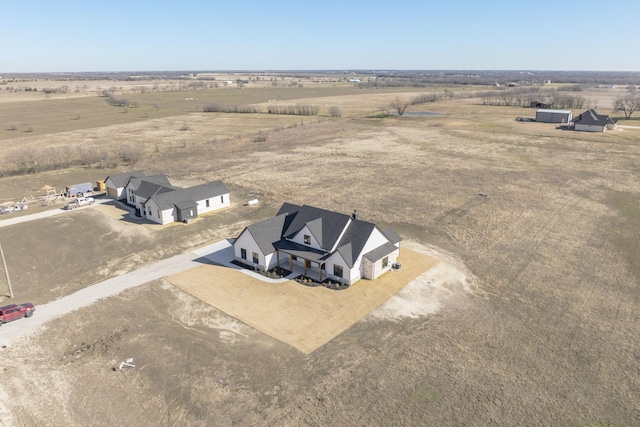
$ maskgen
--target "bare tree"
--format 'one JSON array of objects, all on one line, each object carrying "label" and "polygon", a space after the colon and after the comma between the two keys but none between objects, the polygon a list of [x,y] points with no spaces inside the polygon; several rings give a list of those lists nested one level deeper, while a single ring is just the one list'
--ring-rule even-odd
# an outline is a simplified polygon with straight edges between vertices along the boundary
[{"label": "bare tree", "polygon": [[640,110],[640,95],[631,94],[622,98],[618,98],[615,102],[613,112],[618,112],[622,111],[624,114],[626,119],[629,119],[634,112]]},{"label": "bare tree", "polygon": [[405,112],[406,108],[411,104],[411,101],[403,99],[396,97],[394,101],[392,102],[391,107],[397,111],[400,116],[402,116]]},{"label": "bare tree", "polygon": [[329,109],[329,113],[331,117],[342,117],[342,112],[340,108],[336,106],[331,106]]}]

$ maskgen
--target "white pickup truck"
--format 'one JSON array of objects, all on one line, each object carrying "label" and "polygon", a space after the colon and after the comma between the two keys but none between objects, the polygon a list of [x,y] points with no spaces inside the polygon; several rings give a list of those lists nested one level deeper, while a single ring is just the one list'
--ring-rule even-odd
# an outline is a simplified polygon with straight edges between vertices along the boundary
[{"label": "white pickup truck", "polygon": [[83,206],[87,206],[93,204],[96,200],[92,197],[77,197],[76,199],[64,205],[64,208],[68,210],[72,210]]}]

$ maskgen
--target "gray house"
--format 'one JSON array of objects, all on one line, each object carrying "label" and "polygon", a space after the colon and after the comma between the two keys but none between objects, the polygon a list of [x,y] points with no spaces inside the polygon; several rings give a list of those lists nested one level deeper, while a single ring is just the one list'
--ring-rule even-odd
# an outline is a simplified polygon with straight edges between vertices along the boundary
[{"label": "gray house", "polygon": [[572,119],[572,111],[566,110],[540,109],[536,111],[536,122],[551,123],[562,123],[569,124]]},{"label": "gray house", "polygon": [[574,130],[578,131],[597,132],[604,132],[607,130],[614,130],[617,126],[617,122],[608,115],[600,115],[595,110],[591,109],[581,114],[574,120],[573,125]]}]

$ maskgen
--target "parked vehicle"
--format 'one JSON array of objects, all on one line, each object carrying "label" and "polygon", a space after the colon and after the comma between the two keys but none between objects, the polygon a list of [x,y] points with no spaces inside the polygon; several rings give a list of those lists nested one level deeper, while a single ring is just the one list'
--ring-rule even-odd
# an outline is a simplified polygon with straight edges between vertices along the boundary
[{"label": "parked vehicle", "polygon": [[0,326],[5,323],[19,319],[25,317],[31,317],[35,310],[35,306],[31,303],[20,304],[22,305],[13,304],[1,307],[0,308]]},{"label": "parked vehicle", "polygon": [[78,197],[72,201],[65,204],[64,208],[68,210],[71,210],[79,207],[86,206],[93,204],[96,200],[92,197]]},{"label": "parked vehicle", "polygon": [[85,196],[93,191],[93,187],[91,183],[83,183],[79,184],[75,184],[67,187],[66,186],[65,193],[67,197],[73,197],[77,196],[80,197]]}]

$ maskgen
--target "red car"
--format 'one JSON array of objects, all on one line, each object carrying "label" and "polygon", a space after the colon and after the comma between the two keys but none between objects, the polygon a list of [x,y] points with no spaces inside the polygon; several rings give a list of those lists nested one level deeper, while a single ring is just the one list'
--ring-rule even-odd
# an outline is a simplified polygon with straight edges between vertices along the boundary
[{"label": "red car", "polygon": [[14,304],[0,307],[0,326],[5,323],[25,317],[31,317],[36,308],[30,303],[26,303],[20,305]]}]

